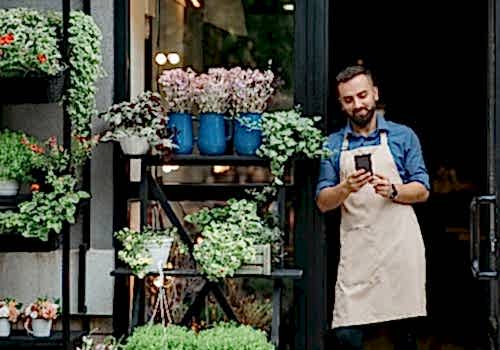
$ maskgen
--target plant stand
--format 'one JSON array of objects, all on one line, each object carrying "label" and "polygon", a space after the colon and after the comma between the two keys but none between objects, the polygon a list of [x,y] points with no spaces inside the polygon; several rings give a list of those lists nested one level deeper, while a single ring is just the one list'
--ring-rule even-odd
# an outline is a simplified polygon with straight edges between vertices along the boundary
[{"label": "plant stand", "polygon": [[[166,163],[158,158],[144,157],[127,157],[130,171],[130,181],[138,184],[138,193],[129,197],[139,198],[141,203],[141,227],[145,222],[147,204],[150,199],[154,199],[158,201],[172,224],[176,227],[181,238],[188,247],[191,257],[194,244],[177,217],[169,203],[172,198],[168,198],[162,186],[155,181],[147,172],[147,165],[161,165]],[[133,284],[133,288],[124,288],[121,281],[119,287],[115,288],[115,309],[113,314],[115,321],[115,330],[118,336],[126,333],[130,333],[134,327],[144,324],[145,285],[144,280],[135,278]],[[274,345],[279,349],[280,341],[281,311],[284,279],[302,279],[302,270],[280,268],[271,272],[269,264],[264,263],[266,252],[266,248],[262,248],[262,258],[250,270],[243,268],[235,274],[232,278],[264,278],[273,280],[273,305],[271,339]],[[167,276],[186,277],[203,277],[206,281],[183,317],[181,323],[188,326],[194,317],[199,314],[204,303],[206,296],[211,292],[228,318],[234,321],[238,321],[237,317],[226,299],[219,283],[210,281],[197,270],[172,270],[164,269],[163,273]],[[266,162],[260,158],[256,157],[224,156],[216,157],[190,156],[177,156],[170,160],[168,164],[200,165],[227,164],[261,165]],[[192,184],[190,191],[178,191],[175,200],[203,197],[202,188],[207,189],[208,193],[214,188],[206,184]],[[127,268],[118,268],[110,273],[118,279],[127,278],[134,274]],[[284,187],[278,195],[279,211],[281,220],[284,221]],[[126,300],[132,302],[131,311],[124,308],[122,303]],[[228,184],[227,189],[233,191],[240,185],[234,184]],[[226,184],[218,184],[214,187],[221,190]],[[242,189],[249,188],[243,184]],[[266,254],[269,255],[269,246]],[[154,272],[147,275],[156,275]]]}]

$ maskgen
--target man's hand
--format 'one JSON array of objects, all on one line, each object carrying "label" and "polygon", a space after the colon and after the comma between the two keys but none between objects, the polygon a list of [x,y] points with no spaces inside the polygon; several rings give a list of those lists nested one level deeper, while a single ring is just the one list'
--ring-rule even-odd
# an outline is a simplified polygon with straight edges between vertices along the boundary
[{"label": "man's hand", "polygon": [[373,185],[375,192],[385,198],[390,199],[391,194],[392,192],[392,188],[391,183],[387,177],[380,174],[374,174],[371,184]]},{"label": "man's hand", "polygon": [[364,169],[359,169],[353,173],[348,176],[346,180],[346,186],[349,192],[357,192],[366,184],[372,181],[373,178],[370,172],[369,172]]}]

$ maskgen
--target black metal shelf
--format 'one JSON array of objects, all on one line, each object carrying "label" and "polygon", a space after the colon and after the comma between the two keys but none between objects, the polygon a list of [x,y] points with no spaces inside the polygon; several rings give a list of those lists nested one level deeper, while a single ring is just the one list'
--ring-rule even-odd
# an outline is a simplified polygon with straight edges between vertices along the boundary
[{"label": "black metal shelf", "polygon": [[[4,338],[0,338],[0,349],[60,349],[64,344],[63,333],[60,331],[52,331],[52,335],[49,337],[33,337],[26,334],[26,331],[12,331],[11,336]],[[81,331],[73,331],[70,335],[70,343],[74,344],[86,333]]]},{"label": "black metal shelf", "polygon": [[147,165],[221,165],[256,165],[265,166],[269,164],[268,160],[255,156],[224,155],[210,156],[192,154],[190,155],[174,155],[169,157],[153,156],[124,156],[128,158],[144,158]]},{"label": "black metal shelf", "polygon": [[30,194],[19,194],[15,196],[0,196],[0,207],[2,207],[2,209],[15,208],[20,203],[24,201],[30,200],[33,196]]},{"label": "black metal shelf", "polygon": [[[189,200],[193,201],[214,200],[225,200],[229,198],[238,198],[236,199],[249,198],[246,190],[261,190],[270,184],[258,184],[218,183],[213,183],[209,184],[205,183],[184,183],[174,184],[173,183],[160,185],[164,193],[169,195],[166,197],[171,201],[176,201]],[[285,185],[286,188],[293,187],[290,185]]]},{"label": "black metal shelf", "polygon": [[30,238],[24,237],[20,234],[14,233],[8,233],[4,234],[0,234],[0,252],[48,252],[56,250],[60,247],[61,235],[54,233],[49,234],[49,237],[47,241],[43,241],[37,238]]},{"label": "black metal shelf", "polygon": [[[272,271],[270,275],[257,274],[241,273],[236,273],[234,276],[226,278],[254,278],[277,279],[298,279],[302,278],[303,272],[301,269],[277,269]],[[186,277],[199,277],[204,275],[196,270],[192,269],[164,269],[163,273],[167,276]],[[130,269],[126,268],[118,268],[110,273],[112,276],[123,275],[133,275],[133,273]],[[158,273],[151,272],[146,275],[158,275]]]}]

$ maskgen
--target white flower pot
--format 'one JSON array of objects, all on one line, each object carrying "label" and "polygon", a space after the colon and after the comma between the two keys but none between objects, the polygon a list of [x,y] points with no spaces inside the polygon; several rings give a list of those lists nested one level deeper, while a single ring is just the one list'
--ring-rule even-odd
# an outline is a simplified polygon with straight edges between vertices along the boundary
[{"label": "white flower pot", "polygon": [[150,253],[152,257],[152,263],[148,267],[148,271],[155,272],[159,272],[158,269],[159,267],[162,268],[168,259],[171,247],[174,239],[170,237],[166,237],[162,240],[161,244],[151,243],[146,246]]},{"label": "white flower pot", "polygon": [[0,196],[15,196],[18,194],[19,188],[19,183],[15,180],[0,179]]},{"label": "white flower pot", "polygon": [[33,319],[32,322],[32,331],[28,330],[28,333],[34,336],[35,337],[49,337],[51,332],[52,322],[52,320],[38,319]]},{"label": "white flower pot", "polygon": [[148,140],[145,137],[132,136],[125,138],[120,140],[120,145],[122,150],[124,154],[131,155],[143,155],[147,153],[150,147]]},{"label": "white flower pot", "polygon": [[7,318],[1,318],[0,321],[0,337],[8,337],[10,334],[11,329],[11,325]]}]

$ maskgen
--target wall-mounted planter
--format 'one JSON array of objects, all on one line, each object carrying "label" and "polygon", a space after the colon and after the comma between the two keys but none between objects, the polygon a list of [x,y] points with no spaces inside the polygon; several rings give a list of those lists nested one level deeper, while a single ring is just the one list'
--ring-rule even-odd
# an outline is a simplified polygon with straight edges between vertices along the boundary
[{"label": "wall-mounted planter", "polygon": [[30,104],[53,103],[61,100],[64,90],[65,81],[68,74],[68,70],[64,70],[56,75],[43,77],[22,77],[0,78],[0,104]]}]

